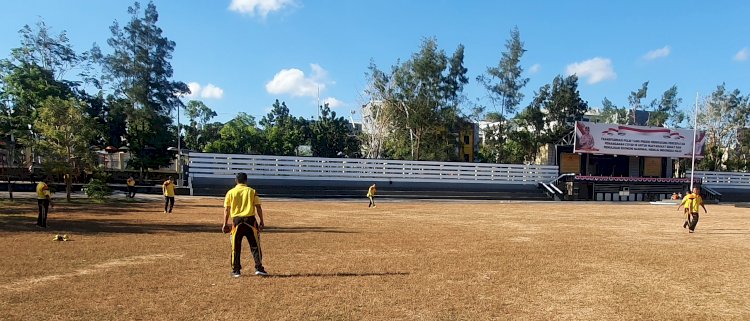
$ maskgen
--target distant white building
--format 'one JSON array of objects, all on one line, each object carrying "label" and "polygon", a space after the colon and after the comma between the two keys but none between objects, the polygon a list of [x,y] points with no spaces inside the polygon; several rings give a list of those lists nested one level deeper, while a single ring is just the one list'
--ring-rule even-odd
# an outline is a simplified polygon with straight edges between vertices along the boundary
[{"label": "distant white building", "polygon": [[606,123],[611,122],[610,120],[605,118],[602,114],[602,110],[598,108],[591,108],[583,115],[582,120],[583,121],[598,123]]}]

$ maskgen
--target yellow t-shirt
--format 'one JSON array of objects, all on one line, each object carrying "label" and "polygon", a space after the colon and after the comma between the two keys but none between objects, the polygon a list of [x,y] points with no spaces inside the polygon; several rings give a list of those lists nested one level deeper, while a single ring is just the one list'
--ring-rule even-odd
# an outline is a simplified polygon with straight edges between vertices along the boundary
[{"label": "yellow t-shirt", "polygon": [[163,184],[163,195],[169,197],[174,197],[175,195],[175,184],[171,183],[171,181],[165,181]]},{"label": "yellow t-shirt", "polygon": [[700,208],[700,206],[704,204],[702,198],[699,194],[695,194],[691,193],[691,194],[686,195],[683,199],[681,203],[684,207],[688,209],[690,213],[698,213]]},{"label": "yellow t-shirt", "polygon": [[235,187],[228,191],[225,197],[224,208],[230,208],[230,213],[231,217],[247,217],[255,215],[255,205],[260,205],[261,201],[254,189],[249,187],[245,184],[237,184]]},{"label": "yellow t-shirt", "polygon": [[131,178],[127,179],[127,186],[133,187],[135,184],[135,183],[134,179],[129,179]]},{"label": "yellow t-shirt", "polygon": [[39,182],[37,185],[36,190],[38,200],[39,199],[46,199],[50,194],[48,186],[43,182]]},{"label": "yellow t-shirt", "polygon": [[367,197],[370,197],[375,196],[375,195],[377,191],[376,187],[372,186],[370,186],[367,193]]}]

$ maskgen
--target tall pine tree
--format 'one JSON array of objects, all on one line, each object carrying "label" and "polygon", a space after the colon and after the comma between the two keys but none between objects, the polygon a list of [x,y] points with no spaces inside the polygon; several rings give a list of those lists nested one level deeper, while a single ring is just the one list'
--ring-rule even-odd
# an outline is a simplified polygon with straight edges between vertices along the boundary
[{"label": "tall pine tree", "polygon": [[169,165],[174,155],[166,149],[176,144],[176,131],[172,124],[171,111],[182,106],[179,96],[189,92],[187,85],[182,82],[172,80],[173,72],[170,62],[176,44],[162,34],[162,29],[157,25],[158,15],[155,5],[151,1],[143,11],[137,1],[133,6],[129,7],[130,20],[122,28],[116,21],[110,28],[112,35],[108,42],[112,49],[112,53],[104,58],[105,72],[113,82],[114,96],[126,100],[127,144],[131,153],[130,165],[143,171]]}]

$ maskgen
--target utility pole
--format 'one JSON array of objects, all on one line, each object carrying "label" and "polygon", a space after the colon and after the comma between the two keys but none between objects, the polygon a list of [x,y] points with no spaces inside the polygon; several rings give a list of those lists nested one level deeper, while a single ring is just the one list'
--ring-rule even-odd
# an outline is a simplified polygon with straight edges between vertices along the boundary
[{"label": "utility pole", "polygon": [[[183,186],[183,169],[182,162],[181,133],[180,110],[182,106],[182,100],[180,99],[180,104],[176,107],[177,113],[177,159],[175,164],[175,168],[178,175],[177,186],[179,187]],[[180,98],[184,98],[184,95],[180,95]]]},{"label": "utility pole", "polygon": [[692,158],[691,172],[690,179],[690,191],[692,192],[694,185],[694,176],[695,160],[697,132],[697,125],[698,107],[699,93],[696,93],[696,99],[694,117],[693,141]]}]

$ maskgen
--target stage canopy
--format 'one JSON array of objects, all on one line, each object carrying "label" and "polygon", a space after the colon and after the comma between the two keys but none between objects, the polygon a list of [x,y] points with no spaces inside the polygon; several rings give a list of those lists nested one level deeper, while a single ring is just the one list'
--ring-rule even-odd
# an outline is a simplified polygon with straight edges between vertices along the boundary
[{"label": "stage canopy", "polygon": [[[585,153],[619,155],[682,158],[692,158],[693,129],[674,129],[659,127],[637,126],[597,123],[578,121],[575,127],[574,153]],[[705,132],[698,132],[696,138],[696,147],[695,152],[696,158],[703,158]]]}]

